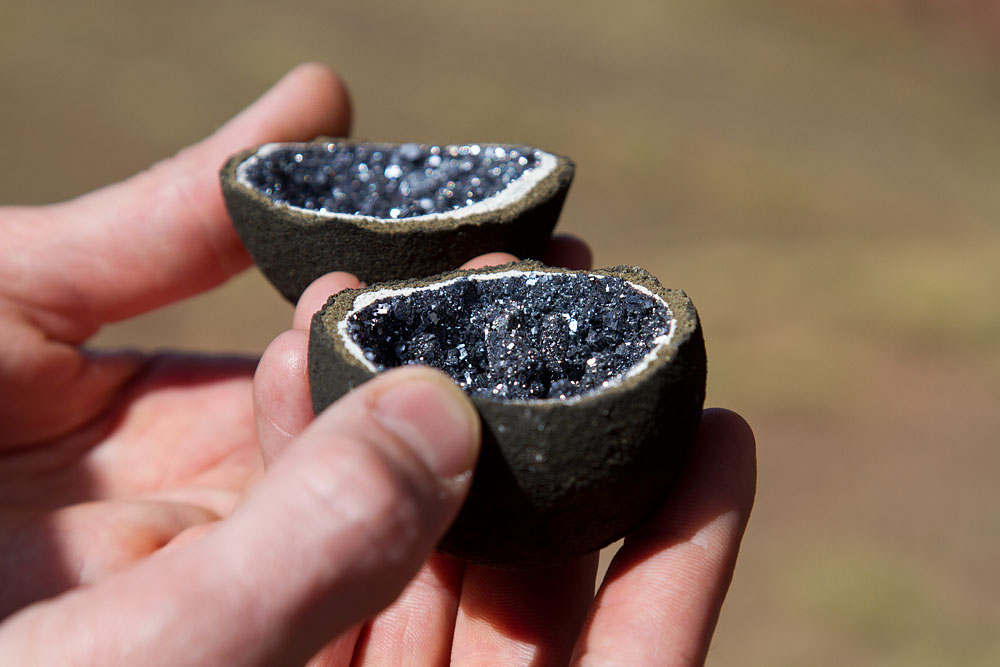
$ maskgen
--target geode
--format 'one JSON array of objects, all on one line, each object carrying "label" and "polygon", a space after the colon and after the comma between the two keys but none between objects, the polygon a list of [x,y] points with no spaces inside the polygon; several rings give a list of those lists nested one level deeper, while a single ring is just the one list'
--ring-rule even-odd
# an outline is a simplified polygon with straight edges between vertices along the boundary
[{"label": "geode", "polygon": [[632,267],[585,271],[550,268],[532,261],[471,271],[457,271],[415,281],[403,281],[335,294],[312,320],[309,348],[309,379],[316,412],[386,368],[409,364],[427,364],[448,373],[471,397],[483,421],[483,445],[469,497],[439,548],[445,552],[473,562],[504,568],[534,568],[558,563],[601,548],[621,537],[645,520],[664,499],[691,445],[700,419],[706,380],[705,348],[697,312],[683,291],[667,289],[644,270]]},{"label": "geode", "polygon": [[532,147],[501,144],[444,145],[356,143],[341,139],[319,138],[311,143],[271,143],[232,156],[219,173],[224,196],[235,229],[259,268],[285,297],[294,302],[315,278],[332,271],[346,271],[369,283],[425,276],[449,270],[480,254],[502,250],[522,258],[539,257],[557,221],[575,169],[568,159]]}]

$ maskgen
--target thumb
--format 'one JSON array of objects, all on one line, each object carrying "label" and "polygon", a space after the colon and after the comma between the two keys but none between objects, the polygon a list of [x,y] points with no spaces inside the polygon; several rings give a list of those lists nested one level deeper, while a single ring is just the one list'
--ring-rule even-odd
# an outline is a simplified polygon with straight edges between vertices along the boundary
[{"label": "thumb", "polygon": [[196,665],[302,664],[332,638],[391,603],[421,566],[456,514],[468,490],[479,447],[480,425],[472,404],[446,376],[426,368],[404,368],[383,375],[341,399],[322,414],[288,448],[230,517],[201,539],[183,547],[159,553],[142,564],[91,587],[24,610],[0,629],[0,655],[15,658],[10,664],[59,664],[65,654],[92,654],[99,664]]}]

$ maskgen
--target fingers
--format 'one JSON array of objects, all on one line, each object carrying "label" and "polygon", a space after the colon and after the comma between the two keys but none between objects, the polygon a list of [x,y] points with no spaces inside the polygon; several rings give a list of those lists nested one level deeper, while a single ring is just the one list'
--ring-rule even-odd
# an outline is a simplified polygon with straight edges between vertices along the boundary
[{"label": "fingers", "polygon": [[478,256],[463,264],[460,269],[477,269],[491,266],[495,266],[518,261],[518,258],[508,253],[500,252],[494,252]]},{"label": "fingers", "polygon": [[13,450],[67,433],[90,422],[144,366],[146,360],[137,353],[120,351],[113,353],[82,353],[75,347],[54,341],[45,332],[37,330],[38,322],[20,320],[13,323],[6,321],[0,322],[0,349],[17,350],[17,354],[8,354],[3,362],[4,401],[0,401],[0,423],[5,425],[0,431],[0,450]]},{"label": "fingers", "polygon": [[31,268],[19,299],[49,313],[43,322],[51,325],[49,333],[67,342],[80,342],[101,323],[122,319],[215,286],[248,265],[250,260],[229,223],[218,181],[218,171],[229,154],[265,141],[308,140],[319,134],[345,135],[349,129],[350,111],[345,88],[335,73],[319,65],[303,65],[290,72],[267,93],[208,138],[128,180],[70,202],[43,209],[42,214],[28,215],[13,235],[24,265]]},{"label": "fingers", "polygon": [[262,356],[254,377],[253,389],[254,409],[259,444],[265,465],[269,466],[312,421],[314,414],[309,388],[308,373],[308,331],[294,329],[282,333],[268,347]]},{"label": "fingers", "polygon": [[659,513],[626,541],[612,563],[573,655],[575,663],[693,665],[702,664],[735,566],[736,557],[753,502],[756,474],[754,437],[749,427],[737,414],[722,410],[707,410],[690,460],[677,487]]},{"label": "fingers", "polygon": [[353,666],[370,665],[433,665],[466,664],[449,662],[456,617],[465,566],[463,562],[440,554],[434,554],[393,604],[377,616],[365,629],[361,635],[354,652]]},{"label": "fingers", "polygon": [[588,245],[582,240],[574,236],[566,234],[556,234],[550,240],[549,245],[542,259],[549,266],[563,267],[576,270],[592,268],[592,254]]},{"label": "fingers", "polygon": [[[61,664],[58,652],[86,649],[99,636],[105,644],[97,661],[107,664],[174,665],[302,664],[332,637],[391,603],[426,559],[465,498],[478,452],[480,422],[470,402],[450,380],[429,369],[407,368],[389,372],[352,392],[323,412],[280,457],[227,520],[192,544],[156,555],[103,583],[21,612],[0,628],[0,654],[13,657],[12,664]],[[34,638],[28,654],[15,652],[23,638]]]},{"label": "fingers", "polygon": [[262,356],[254,377],[254,404],[258,438],[265,463],[270,465],[284,449],[312,420],[314,415],[308,381],[308,334],[312,315],[325,304],[329,296],[345,289],[361,287],[361,283],[352,275],[338,272],[325,275],[313,282],[300,297],[293,316],[293,329],[283,333],[270,344]]},{"label": "fingers", "polygon": [[358,289],[364,284],[351,274],[343,272],[333,272],[319,278],[309,285],[298,300],[293,317],[293,328],[308,332],[310,328],[313,315],[325,305],[330,296],[336,294],[345,289]]},{"label": "fingers", "polygon": [[466,569],[455,631],[451,665],[565,665],[570,657],[574,643],[592,600],[597,566],[597,553],[558,567],[532,571],[512,572],[470,565]]},{"label": "fingers", "polygon": [[[542,258],[543,262],[548,265],[578,270],[592,268],[592,256],[588,245],[580,239],[574,236],[566,234],[557,234],[552,237]],[[517,257],[508,253],[495,252],[476,257],[462,265],[462,269],[475,269],[518,261]]]}]

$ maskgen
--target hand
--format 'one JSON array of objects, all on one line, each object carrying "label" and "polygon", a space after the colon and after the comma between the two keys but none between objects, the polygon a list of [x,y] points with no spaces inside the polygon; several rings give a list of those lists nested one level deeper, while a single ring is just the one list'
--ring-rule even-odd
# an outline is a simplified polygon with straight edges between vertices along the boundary
[{"label": "hand", "polygon": [[[215,286],[250,264],[226,217],[215,172],[227,155],[255,143],[347,134],[350,116],[345,90],[333,73],[316,65],[300,67],[210,138],[126,182],[50,208],[4,208],[0,284],[0,619],[0,664],[298,664],[322,649],[316,663],[405,661],[420,664],[448,659],[508,663],[502,656],[535,654],[537,664],[565,662],[574,645],[582,658],[607,656],[632,665],[628,650],[653,650],[659,663],[704,656],[753,497],[753,441],[745,424],[729,412],[707,412],[695,456],[671,501],[620,552],[596,601],[591,605],[594,557],[541,573],[501,573],[430,553],[460,505],[468,484],[460,473],[475,461],[479,425],[467,399],[436,371],[410,368],[386,373],[312,419],[305,388],[304,324],[318,298],[352,283],[344,273],[327,276],[302,296],[292,328],[268,347],[254,381],[254,360],[90,352],[80,346],[103,324],[147,311]],[[587,256],[579,244],[563,240],[549,261],[581,264]]]}]

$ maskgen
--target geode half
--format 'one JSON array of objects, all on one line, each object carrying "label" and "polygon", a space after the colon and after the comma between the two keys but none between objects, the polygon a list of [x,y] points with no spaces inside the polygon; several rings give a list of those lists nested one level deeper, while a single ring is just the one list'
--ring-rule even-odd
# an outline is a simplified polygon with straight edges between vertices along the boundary
[{"label": "geode half", "polygon": [[470,561],[503,568],[533,568],[555,564],[598,549],[625,535],[650,515],[666,496],[693,440],[704,400],[706,372],[705,348],[697,312],[684,292],[663,288],[651,274],[632,266],[582,272],[552,268],[530,261],[342,292],[333,296],[313,318],[309,346],[309,376],[315,412],[388,367],[423,363],[446,371],[471,397],[483,421],[483,447],[468,500],[438,548],[445,552]]},{"label": "geode half", "polygon": [[425,276],[445,271],[485,252],[506,251],[523,258],[540,256],[554,228],[573,176],[574,165],[566,158],[531,147],[500,144],[447,145],[356,143],[341,139],[321,138],[309,143],[271,143],[232,156],[220,173],[225,201],[237,233],[261,270],[285,297],[294,302],[315,278],[332,271],[348,271],[367,283]]}]

